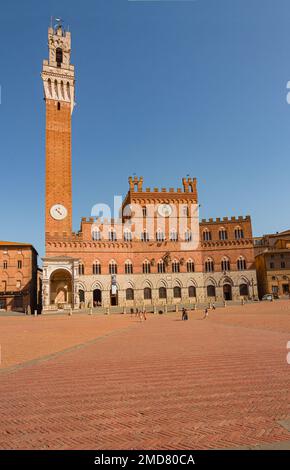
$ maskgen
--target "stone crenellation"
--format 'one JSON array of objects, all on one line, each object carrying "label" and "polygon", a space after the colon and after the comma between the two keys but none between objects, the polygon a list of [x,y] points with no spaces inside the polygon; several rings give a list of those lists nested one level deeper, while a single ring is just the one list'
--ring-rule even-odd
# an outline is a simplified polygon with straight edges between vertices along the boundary
[{"label": "stone crenellation", "polygon": [[233,216],[229,218],[230,217],[217,218],[201,219],[201,224],[219,224],[223,222],[231,223],[232,222],[238,223],[241,222],[246,222],[251,220],[251,218],[248,214],[247,216]]},{"label": "stone crenellation", "polygon": [[[183,190],[184,193],[192,193],[193,195],[197,195],[197,178],[182,178]],[[130,192],[136,192],[143,193],[143,176],[139,177],[135,176],[134,177],[130,176],[128,180],[129,182],[129,188]],[[145,190],[146,193],[181,193],[182,189],[178,187],[176,190],[172,187],[168,189],[164,187],[160,188],[154,186],[153,191],[150,187],[146,187]]]}]

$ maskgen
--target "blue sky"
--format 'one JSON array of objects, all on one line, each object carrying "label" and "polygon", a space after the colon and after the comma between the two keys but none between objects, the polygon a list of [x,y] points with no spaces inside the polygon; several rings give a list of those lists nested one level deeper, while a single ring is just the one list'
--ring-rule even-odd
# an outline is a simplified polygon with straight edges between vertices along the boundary
[{"label": "blue sky", "polygon": [[143,175],[145,187],[180,187],[183,175],[197,176],[202,218],[251,214],[255,235],[289,229],[290,171],[290,107],[286,101],[286,85],[290,77],[290,4],[288,0],[245,0],[147,1],[103,0],[27,2],[1,1],[0,34],[0,80],[1,88],[0,127],[1,183],[0,187],[1,213],[0,239],[32,242],[43,257],[44,251],[44,205],[45,111],[40,73],[43,59],[47,57],[47,31],[51,15],[62,17],[72,32],[72,62],[76,68],[76,106],[73,116],[73,180],[74,230],[78,230],[81,216],[90,216],[92,206],[97,202],[112,203],[114,194],[125,195],[128,187],[128,175]]}]

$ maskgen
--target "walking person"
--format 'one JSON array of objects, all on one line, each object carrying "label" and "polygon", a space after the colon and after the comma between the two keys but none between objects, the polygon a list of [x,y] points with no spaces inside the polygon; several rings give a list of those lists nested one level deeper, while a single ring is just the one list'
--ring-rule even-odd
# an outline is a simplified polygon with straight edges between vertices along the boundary
[{"label": "walking person", "polygon": [[203,319],[207,318],[208,316],[208,308],[205,308],[204,312],[204,316]]},{"label": "walking person", "polygon": [[182,309],[182,321],[186,320],[185,319],[185,315],[186,311],[184,307]]}]

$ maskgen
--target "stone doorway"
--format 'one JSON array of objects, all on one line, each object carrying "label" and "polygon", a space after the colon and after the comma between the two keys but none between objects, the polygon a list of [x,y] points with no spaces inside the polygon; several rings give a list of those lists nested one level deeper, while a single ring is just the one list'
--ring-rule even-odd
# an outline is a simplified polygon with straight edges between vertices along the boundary
[{"label": "stone doorway", "polygon": [[229,284],[224,284],[223,287],[223,292],[224,300],[229,301],[233,300],[232,299],[232,286]]},{"label": "stone doorway", "polygon": [[102,293],[101,289],[95,289],[93,292],[93,305],[94,307],[101,306],[102,304]]}]

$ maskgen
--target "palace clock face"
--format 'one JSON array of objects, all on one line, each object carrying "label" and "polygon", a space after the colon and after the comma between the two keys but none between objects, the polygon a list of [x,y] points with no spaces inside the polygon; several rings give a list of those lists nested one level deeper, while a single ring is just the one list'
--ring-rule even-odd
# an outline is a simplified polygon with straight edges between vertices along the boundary
[{"label": "palace clock face", "polygon": [[169,217],[172,213],[172,207],[168,204],[162,204],[158,206],[158,212],[160,216],[165,217]]},{"label": "palace clock face", "polygon": [[55,204],[57,205],[52,206],[50,210],[50,213],[52,217],[56,220],[62,220],[66,218],[68,213],[66,207],[60,204]]}]

